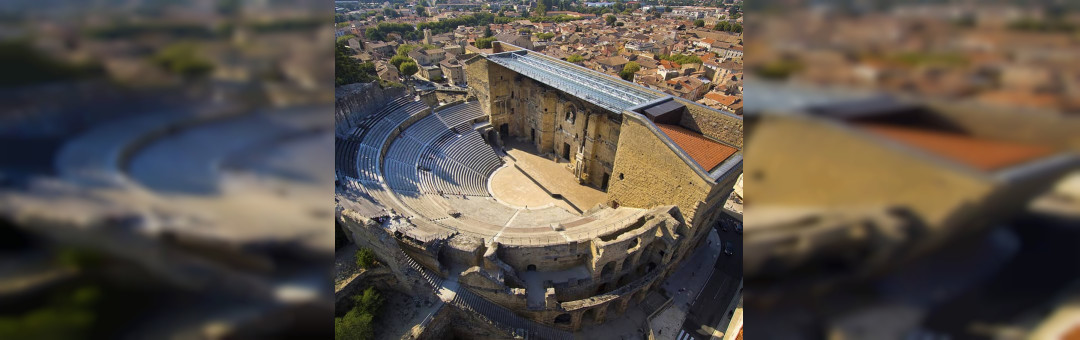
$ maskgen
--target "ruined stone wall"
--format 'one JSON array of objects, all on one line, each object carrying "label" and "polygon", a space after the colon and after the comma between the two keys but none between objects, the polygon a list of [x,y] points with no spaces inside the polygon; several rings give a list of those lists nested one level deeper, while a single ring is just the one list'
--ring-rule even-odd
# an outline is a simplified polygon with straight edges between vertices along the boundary
[{"label": "ruined stone wall", "polygon": [[540,247],[534,246],[521,246],[500,244],[497,254],[501,260],[510,265],[518,272],[524,272],[532,265],[536,266],[536,270],[543,271],[555,271],[567,269],[587,262],[587,257],[590,252],[588,243],[580,242],[570,243]]},{"label": "ruined stone wall", "polygon": [[402,286],[393,273],[386,266],[378,266],[360,273],[357,277],[352,279],[343,287],[335,292],[335,313],[341,314],[348,311],[344,309],[351,307],[352,303],[348,303],[346,300],[359,293],[364,289],[368,287],[373,286],[382,291],[396,290],[402,293],[409,294],[413,292],[407,290],[403,291],[402,288],[408,286]]},{"label": "ruined stone wall", "polygon": [[390,270],[400,283],[400,291],[409,292],[414,295],[424,294],[430,291],[423,279],[415,270],[407,265],[400,248],[398,241],[377,222],[350,210],[341,210],[337,221],[342,224],[350,239],[360,247],[371,249],[380,263]]},{"label": "ruined stone wall", "polygon": [[429,107],[435,107],[439,105],[439,100],[435,91],[434,90],[431,90],[420,93],[419,97],[421,102],[422,102]]},{"label": "ruined stone wall", "polygon": [[[511,287],[500,281],[501,267],[482,268],[477,266],[464,271],[458,281],[462,286],[490,301],[514,310],[523,316],[535,321],[567,329],[579,329],[583,320],[602,322],[607,314],[615,313],[622,314],[633,299],[639,300],[660,280],[668,275],[690,246],[679,244],[690,241],[679,232],[683,224],[676,206],[662,206],[654,209],[640,219],[628,221],[627,226],[588,241],[544,247],[513,247],[495,244],[492,248],[497,249],[500,257],[525,270],[527,261],[535,262],[539,271],[561,270],[566,268],[534,260],[548,256],[553,262],[555,257],[566,257],[568,252],[578,251],[583,247],[586,253],[581,261],[572,256],[575,262],[583,261],[592,276],[563,282],[545,282],[545,302],[543,306],[528,306],[525,289]],[[554,319],[563,314],[567,315],[559,323]]]},{"label": "ruined stone wall", "polygon": [[613,175],[608,190],[607,203],[612,206],[626,206],[642,208],[649,208],[662,205],[676,205],[685,217],[692,218],[688,221],[695,230],[701,226],[692,219],[702,203],[713,190],[713,184],[696,172],[694,167],[688,164],[645,124],[651,123],[626,116],[623,121]]},{"label": "ruined stone wall", "polygon": [[743,120],[741,116],[721,112],[682,98],[675,98],[675,100],[685,105],[689,114],[684,114],[680,123],[681,126],[699,132],[706,136],[739,149],[743,149]]},{"label": "ruined stone wall", "polygon": [[436,90],[434,92],[438,101],[440,102],[447,103],[458,101],[463,101],[468,97],[468,92],[456,91],[442,91]]},{"label": "ruined stone wall", "polygon": [[473,267],[463,272],[459,280],[462,285],[467,286],[469,290],[490,301],[512,310],[523,311],[528,309],[526,295],[526,289],[522,288],[512,288],[504,286],[498,282],[489,274],[477,267]]},{"label": "ruined stone wall", "polygon": [[664,216],[662,208],[654,214],[645,215],[622,231],[595,238],[591,243],[591,258],[590,267],[593,272],[593,281],[619,284],[615,279],[625,280],[625,275],[632,275],[636,271],[641,273],[640,269],[650,263],[657,265],[663,265],[669,263],[679,237],[677,233],[681,223],[670,216]]},{"label": "ruined stone wall", "polygon": [[459,234],[451,238],[447,244],[441,249],[440,260],[447,261],[456,264],[462,264],[468,266],[479,266],[483,265],[483,255],[486,249],[483,244],[483,240],[476,237],[465,236]]},{"label": "ruined stone wall", "polygon": [[479,101],[484,112],[488,114],[492,113],[492,104],[490,92],[490,82],[488,70],[492,63],[480,56],[476,56],[464,61],[464,68],[466,79],[469,84],[468,91],[468,96],[475,98]]},{"label": "ruined stone wall", "polygon": [[454,339],[496,340],[504,340],[510,337],[507,333],[476,317],[475,313],[466,312],[456,308],[449,308],[453,310],[453,321],[451,327],[451,332]]},{"label": "ruined stone wall", "polygon": [[376,83],[360,83],[341,86],[335,89],[335,130],[340,135],[345,134],[359,124],[360,120],[375,113],[384,108],[386,104],[395,99],[407,94],[407,90],[403,87],[382,88]]}]

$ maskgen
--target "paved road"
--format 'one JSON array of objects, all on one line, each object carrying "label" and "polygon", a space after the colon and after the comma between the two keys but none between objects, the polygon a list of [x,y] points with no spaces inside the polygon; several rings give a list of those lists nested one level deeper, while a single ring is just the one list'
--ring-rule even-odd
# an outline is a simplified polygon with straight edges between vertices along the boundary
[{"label": "paved road", "polygon": [[[733,225],[728,224],[727,231],[716,230],[722,244],[729,241],[735,247],[734,255],[721,254],[715,261],[713,271],[700,293],[693,292],[697,296],[690,308],[682,329],[676,340],[706,339],[710,337],[700,333],[710,331],[731,311],[727,310],[738,291],[742,277],[742,235],[733,231]],[[728,222],[739,222],[732,220]]]}]

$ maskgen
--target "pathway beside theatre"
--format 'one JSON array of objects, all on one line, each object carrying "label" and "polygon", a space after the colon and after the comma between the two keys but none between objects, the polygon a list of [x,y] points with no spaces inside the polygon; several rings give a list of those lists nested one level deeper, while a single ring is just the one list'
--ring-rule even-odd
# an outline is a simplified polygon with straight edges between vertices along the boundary
[{"label": "pathway beside theatre", "polygon": [[700,247],[686,260],[686,264],[674,273],[663,283],[662,287],[668,296],[672,297],[672,302],[664,309],[658,312],[648,323],[655,339],[676,339],[682,329],[688,312],[693,303],[712,276],[717,259],[723,255],[721,241],[715,230],[709,232],[706,243]]}]

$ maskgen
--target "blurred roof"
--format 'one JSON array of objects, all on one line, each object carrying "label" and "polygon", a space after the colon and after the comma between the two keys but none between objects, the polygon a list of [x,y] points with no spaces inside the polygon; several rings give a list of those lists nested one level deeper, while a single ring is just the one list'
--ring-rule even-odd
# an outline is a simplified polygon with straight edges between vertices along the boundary
[{"label": "blurred roof", "polygon": [[773,113],[791,113],[808,109],[856,101],[867,100],[872,98],[881,97],[881,93],[864,92],[831,88],[811,87],[802,85],[748,78],[744,81],[746,90],[743,94],[744,110],[747,115],[757,114],[766,111]]},{"label": "blurred roof", "polygon": [[995,170],[1052,155],[1056,151],[1048,147],[985,139],[952,133],[877,124],[857,124],[861,129],[929,152],[981,170]]}]

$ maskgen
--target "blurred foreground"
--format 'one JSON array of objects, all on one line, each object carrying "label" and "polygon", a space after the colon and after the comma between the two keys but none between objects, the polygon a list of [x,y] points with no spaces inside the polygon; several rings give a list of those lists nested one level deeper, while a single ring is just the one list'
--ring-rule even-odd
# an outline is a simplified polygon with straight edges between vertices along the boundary
[{"label": "blurred foreground", "polygon": [[746,82],[747,146],[745,214],[746,332],[751,338],[802,339],[1053,339],[1075,337],[1080,330],[1080,187],[1078,183],[1080,128],[1077,101],[1080,82],[1080,10],[1073,2],[1025,2],[1025,7],[976,2],[933,1],[915,5],[900,1],[777,1],[749,4],[747,19],[747,67],[752,71]]},{"label": "blurred foreground", "polygon": [[0,162],[0,339],[150,338],[261,338],[330,337],[333,311],[329,273],[333,253],[332,208],[333,126],[332,115],[333,87],[331,3],[295,1],[256,2],[226,1],[43,2],[16,0],[0,4],[0,69],[4,75],[0,87]]}]

